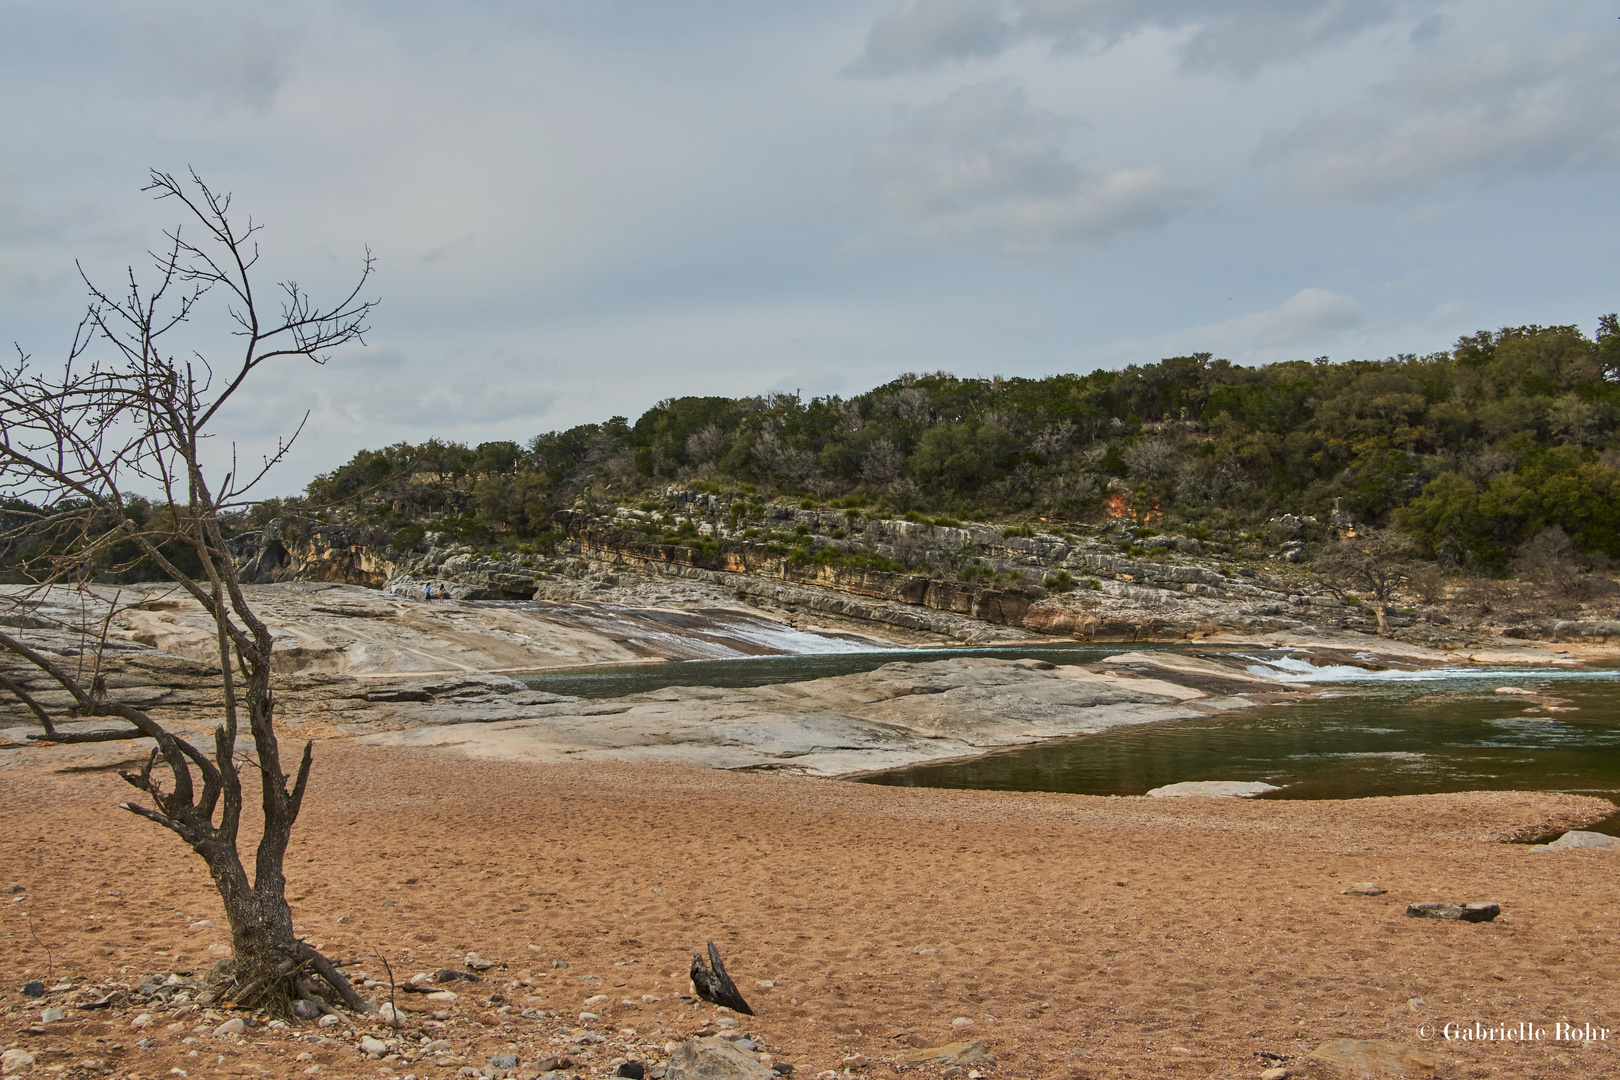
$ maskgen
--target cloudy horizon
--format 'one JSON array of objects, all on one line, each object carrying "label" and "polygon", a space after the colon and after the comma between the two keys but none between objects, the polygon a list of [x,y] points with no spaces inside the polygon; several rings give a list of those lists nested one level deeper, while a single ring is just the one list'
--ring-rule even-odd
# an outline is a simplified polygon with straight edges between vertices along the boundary
[{"label": "cloudy horizon", "polygon": [[65,351],[84,300],[76,262],[104,282],[159,243],[173,210],[140,194],[148,168],[197,171],[263,225],[266,280],[289,276],[327,296],[349,283],[368,245],[378,259],[371,345],[338,355],[326,369],[267,372],[233,416],[230,435],[251,455],[311,413],[303,439],[269,486],[286,494],[363,448],[435,436],[479,443],[641,412],[663,398],[688,394],[859,393],[911,369],[1039,377],[1207,351],[1247,365],[1327,355],[1339,361],[1443,350],[1466,332],[1524,323],[1593,325],[1620,304],[1609,253],[1620,231],[1611,209],[1620,139],[1620,20],[1600,4],[1379,0],[853,0],[789,7],[703,2],[672,8],[629,0],[428,4],[54,3],[27,0],[5,6],[3,113],[12,150],[0,174],[0,316],[9,339],[43,363]]}]

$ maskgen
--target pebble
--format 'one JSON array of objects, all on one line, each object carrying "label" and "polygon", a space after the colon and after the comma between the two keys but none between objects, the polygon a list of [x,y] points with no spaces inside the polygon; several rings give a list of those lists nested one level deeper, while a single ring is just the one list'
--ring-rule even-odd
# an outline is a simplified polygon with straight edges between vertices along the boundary
[{"label": "pebble", "polygon": [[589,997],[585,1000],[585,1005],[592,1006],[608,1002],[609,996],[600,994]]},{"label": "pebble", "polygon": [[243,1034],[246,1030],[246,1022],[240,1017],[230,1019],[213,1030],[214,1037],[223,1037]]},{"label": "pebble", "polygon": [[305,1020],[317,1019],[321,1014],[319,1007],[312,1001],[300,998],[293,1002],[292,1009],[295,1017]]},{"label": "pebble", "polygon": [[36,998],[43,997],[46,991],[42,981],[35,980],[27,983],[21,988],[21,992],[25,997]]},{"label": "pebble", "polygon": [[496,966],[494,962],[485,959],[480,956],[476,952],[468,953],[465,959],[465,966],[471,970],[478,971],[483,971],[488,970]]},{"label": "pebble", "polygon": [[716,1021],[719,1027],[726,1028],[735,1028],[739,1026],[738,1020],[733,1017],[727,1016],[722,1016]]},{"label": "pebble", "polygon": [[341,1022],[339,1016],[328,1014],[321,1017],[318,1022],[319,1026],[329,1028],[338,1026]]},{"label": "pebble", "polygon": [[35,1061],[33,1055],[21,1049],[9,1049],[0,1054],[0,1072],[7,1076],[24,1074],[32,1071]]},{"label": "pebble", "polygon": [[62,1009],[52,1008],[47,1008],[42,1011],[41,1016],[41,1021],[47,1023],[61,1020],[65,1018],[65,1014]]},{"label": "pebble", "polygon": [[1260,1075],[1260,1080],[1287,1080],[1289,1073],[1287,1069],[1282,1067],[1274,1067],[1263,1071]]},{"label": "pebble", "polygon": [[135,1017],[131,1024],[135,1029],[141,1029],[147,1026],[154,1020],[150,1013],[143,1013]]},{"label": "pebble", "polygon": [[489,1059],[491,1065],[498,1069],[507,1070],[518,1068],[519,1060],[516,1054],[508,1053],[501,1053],[493,1056]]},{"label": "pebble", "polygon": [[370,1036],[362,1036],[359,1045],[361,1050],[366,1054],[380,1056],[386,1053],[389,1048],[388,1043]]},{"label": "pebble", "polygon": [[591,1022],[596,1020],[599,1018],[597,1014],[583,1010],[579,1015],[580,1022],[585,1023]]},{"label": "pebble", "polygon": [[759,1051],[760,1045],[753,1040],[745,1037],[737,1040],[734,1044],[741,1049],[753,1052]]},{"label": "pebble", "polygon": [[188,932],[194,932],[213,928],[213,923],[207,919],[202,919],[193,923],[188,926]]},{"label": "pebble", "polygon": [[964,1016],[959,1016],[951,1021],[951,1026],[956,1029],[963,1029],[973,1026],[974,1020]]},{"label": "pebble", "polygon": [[1371,882],[1364,882],[1352,885],[1341,892],[1342,895],[1357,896],[1375,896],[1384,895],[1388,891]]},{"label": "pebble", "polygon": [[445,990],[434,992],[426,995],[427,1001],[442,1002],[452,1002],[458,1000],[459,995],[452,991]]}]

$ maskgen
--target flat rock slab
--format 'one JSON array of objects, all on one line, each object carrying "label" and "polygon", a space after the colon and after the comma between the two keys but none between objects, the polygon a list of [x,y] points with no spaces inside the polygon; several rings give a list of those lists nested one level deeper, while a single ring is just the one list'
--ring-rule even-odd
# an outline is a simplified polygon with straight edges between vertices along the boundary
[{"label": "flat rock slab", "polygon": [[1217,781],[1189,781],[1162,786],[1148,791],[1147,795],[1154,797],[1251,797],[1271,791],[1281,790],[1280,787],[1261,782]]},{"label": "flat rock slab", "polygon": [[1426,918],[1476,923],[1492,921],[1500,915],[1500,905],[1493,902],[1474,902],[1463,905],[1456,905],[1438,902],[1427,902],[1408,905],[1405,914],[1410,917]]},{"label": "flat rock slab", "polygon": [[1366,1080],[1377,1080],[1381,1078],[1434,1077],[1435,1065],[1433,1055],[1399,1044],[1380,1040],[1344,1040],[1326,1042],[1311,1053],[1311,1057],[1319,1062],[1344,1069],[1349,1075]]},{"label": "flat rock slab", "polygon": [[966,1066],[977,1065],[994,1066],[995,1060],[983,1042],[974,1041],[954,1043],[919,1050],[900,1059],[900,1064],[936,1064]]},{"label": "flat rock slab", "polygon": [[1599,850],[1609,850],[1620,849],[1620,839],[1604,834],[1586,831],[1571,831],[1565,833],[1557,839],[1549,843],[1532,846],[1531,851],[1558,851],[1578,849]]}]

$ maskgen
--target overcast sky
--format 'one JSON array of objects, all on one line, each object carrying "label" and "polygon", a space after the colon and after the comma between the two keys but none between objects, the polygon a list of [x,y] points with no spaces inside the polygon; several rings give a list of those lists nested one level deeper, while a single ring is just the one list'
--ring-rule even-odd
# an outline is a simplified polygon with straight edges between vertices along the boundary
[{"label": "overcast sky", "polygon": [[1620,152],[1620,20],[1613,4],[1551,0],[825,0],[810,4],[572,0],[458,4],[0,1],[0,330],[41,361],[64,353],[83,300],[74,260],[105,281],[156,243],[174,211],[139,193],[148,168],[198,171],[266,225],[264,272],[333,293],[373,248],[379,306],[368,348],[264,376],[230,428],[248,453],[310,411],[310,427],[272,487],[290,492],[361,447],[422,438],[520,439],[689,394],[857,393],[908,370],[1042,376],[1208,351],[1242,362],[1438,351],[1471,330],[1530,322],[1594,324],[1618,307],[1616,175]]}]

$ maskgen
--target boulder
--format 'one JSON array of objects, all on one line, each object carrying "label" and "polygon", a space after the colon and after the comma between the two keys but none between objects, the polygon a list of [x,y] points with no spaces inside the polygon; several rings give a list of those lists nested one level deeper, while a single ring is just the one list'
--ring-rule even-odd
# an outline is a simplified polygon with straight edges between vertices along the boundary
[{"label": "boulder", "polygon": [[1609,850],[1620,848],[1620,839],[1604,834],[1586,831],[1569,831],[1550,843],[1531,846],[1531,851],[1559,851],[1576,849]]},{"label": "boulder", "polygon": [[776,1080],[777,1074],[760,1063],[758,1059],[721,1038],[711,1037],[692,1039],[681,1045],[672,1056],[665,1070],[665,1080]]}]

